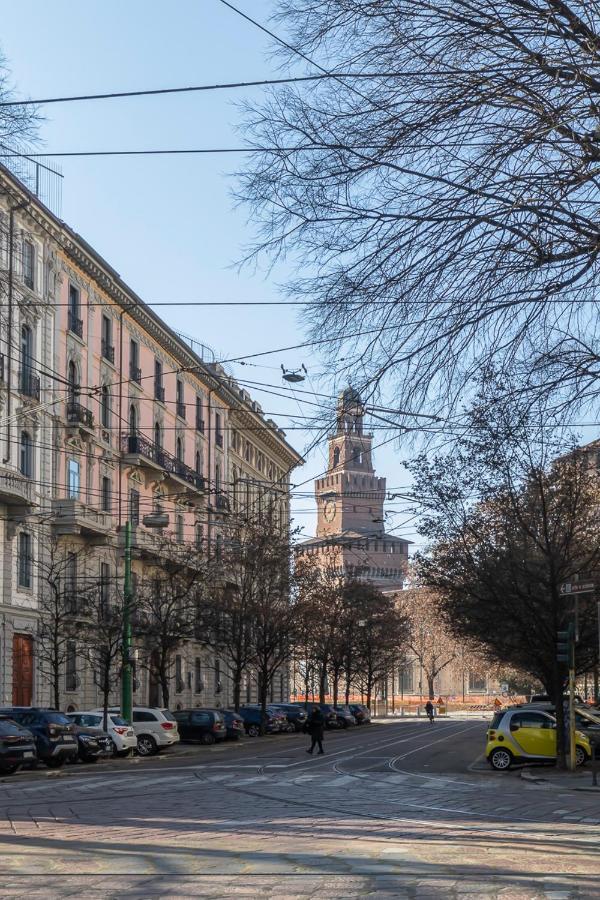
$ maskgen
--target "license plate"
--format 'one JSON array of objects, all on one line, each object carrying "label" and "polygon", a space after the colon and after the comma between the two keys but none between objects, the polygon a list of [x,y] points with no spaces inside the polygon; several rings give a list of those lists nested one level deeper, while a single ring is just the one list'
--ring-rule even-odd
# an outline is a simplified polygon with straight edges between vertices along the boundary
[{"label": "license plate", "polygon": [[23,753],[23,757],[26,758],[32,758],[34,757],[34,753],[31,751],[26,751]]},{"label": "license plate", "polygon": [[73,742],[75,741],[75,737],[71,736],[64,736],[63,740],[66,742]]}]

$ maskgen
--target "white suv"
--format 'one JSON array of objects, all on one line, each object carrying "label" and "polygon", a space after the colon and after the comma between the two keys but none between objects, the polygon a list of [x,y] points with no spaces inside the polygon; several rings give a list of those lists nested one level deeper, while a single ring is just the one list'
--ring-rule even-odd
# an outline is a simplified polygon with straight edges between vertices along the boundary
[{"label": "white suv", "polygon": [[[170,746],[180,740],[176,719],[168,709],[153,707],[143,707],[135,706],[132,711],[133,727],[137,740],[137,751],[140,756],[149,756],[158,753],[161,748]],[[108,713],[119,713],[119,708],[109,708]]]},{"label": "white suv", "polygon": [[[107,732],[111,738],[115,755],[128,755],[137,748],[137,739],[134,729],[115,712],[108,712],[107,717]],[[103,729],[103,711],[78,711],[66,714],[76,725]]]}]

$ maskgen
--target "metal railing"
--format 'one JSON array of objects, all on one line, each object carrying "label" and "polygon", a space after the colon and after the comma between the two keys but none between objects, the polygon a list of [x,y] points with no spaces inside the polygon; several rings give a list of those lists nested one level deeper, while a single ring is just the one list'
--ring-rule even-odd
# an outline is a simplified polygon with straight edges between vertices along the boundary
[{"label": "metal railing", "polygon": [[83,339],[83,320],[77,317],[73,311],[69,311],[68,316],[68,329],[79,337]]},{"label": "metal railing", "polygon": [[176,404],[176,414],[181,418],[186,419],[186,406],[184,402],[178,400]]},{"label": "metal railing", "polygon": [[198,416],[196,416],[196,430],[201,433],[204,433],[205,428],[205,424],[204,419]]},{"label": "metal railing", "polygon": [[129,373],[130,380],[139,384],[142,378],[141,368],[131,365],[130,364]]},{"label": "metal railing", "polygon": [[165,399],[165,390],[163,386],[159,384],[155,383],[154,393],[155,399],[163,403]]},{"label": "metal railing", "polygon": [[144,457],[162,468],[167,472],[186,481],[198,490],[204,490],[204,478],[191,468],[163,448],[158,446],[152,441],[140,434],[132,434],[126,433],[121,436],[121,451],[126,454],[136,454]]},{"label": "metal railing", "polygon": [[229,499],[226,495],[222,494],[217,494],[216,499],[216,509],[222,511],[229,511],[230,507]]},{"label": "metal railing", "polygon": [[109,362],[114,363],[115,349],[113,345],[109,344],[106,340],[102,339],[101,344],[101,353],[102,357],[108,360]]},{"label": "metal railing", "polygon": [[19,392],[23,395],[38,400],[40,399],[40,379],[31,369],[26,369],[19,372],[18,380],[19,386]]},{"label": "metal railing", "polygon": [[70,424],[83,424],[89,428],[93,428],[94,420],[93,413],[77,401],[69,401],[67,405],[67,419]]}]

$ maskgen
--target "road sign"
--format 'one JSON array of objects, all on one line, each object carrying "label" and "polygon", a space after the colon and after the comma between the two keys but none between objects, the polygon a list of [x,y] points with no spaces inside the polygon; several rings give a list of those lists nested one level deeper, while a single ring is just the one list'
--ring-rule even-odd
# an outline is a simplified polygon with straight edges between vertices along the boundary
[{"label": "road sign", "polygon": [[567,582],[562,584],[560,588],[560,594],[575,594],[591,592],[595,591],[595,583],[591,582],[579,582],[571,583]]}]

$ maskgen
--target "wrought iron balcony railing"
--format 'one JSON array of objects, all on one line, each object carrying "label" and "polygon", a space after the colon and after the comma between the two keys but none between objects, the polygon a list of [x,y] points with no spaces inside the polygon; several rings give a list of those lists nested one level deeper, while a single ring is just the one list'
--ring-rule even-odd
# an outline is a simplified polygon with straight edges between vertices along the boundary
[{"label": "wrought iron balcony railing", "polygon": [[130,364],[129,373],[130,380],[136,383],[141,383],[142,374],[141,372],[141,368],[131,365]]},{"label": "wrought iron balcony railing", "polygon": [[109,362],[114,363],[115,351],[114,345],[109,344],[104,338],[101,342],[101,351],[102,357],[108,360]]},{"label": "wrought iron balcony railing", "polygon": [[38,400],[40,399],[40,378],[30,369],[26,369],[19,372],[19,392],[23,395]]},{"label": "wrought iron balcony railing", "polygon": [[196,418],[196,430],[201,433],[204,433],[205,428],[205,424],[204,419],[197,415]]},{"label": "wrought iron balcony railing", "polygon": [[122,434],[121,445],[122,453],[130,455],[138,455],[147,459],[163,469],[168,473],[182,479],[200,491],[204,490],[204,478],[194,470],[176,457],[141,434],[130,434]]},{"label": "wrought iron balcony railing", "polygon": [[155,399],[163,403],[165,399],[165,390],[163,386],[155,383],[155,387],[154,392]]},{"label": "wrought iron balcony railing", "polygon": [[67,405],[67,419],[70,424],[81,424],[89,428],[93,428],[94,420],[93,413],[77,401],[69,401]]},{"label": "wrought iron balcony railing", "polygon": [[68,316],[68,329],[79,337],[83,339],[83,320],[77,317],[73,311],[69,311]]}]

